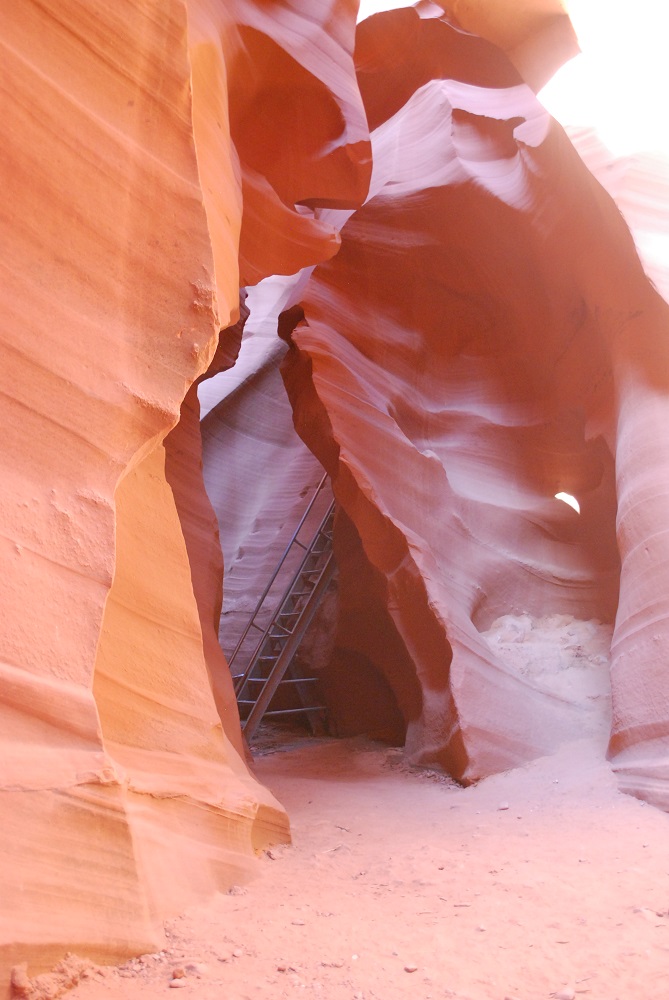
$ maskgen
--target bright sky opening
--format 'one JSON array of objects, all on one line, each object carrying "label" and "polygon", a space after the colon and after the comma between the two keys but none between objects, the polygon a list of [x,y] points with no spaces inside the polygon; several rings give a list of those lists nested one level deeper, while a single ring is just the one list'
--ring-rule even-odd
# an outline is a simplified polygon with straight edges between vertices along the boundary
[{"label": "bright sky opening", "polygon": [[567,0],[568,10],[583,53],[562,67],[539,95],[547,110],[564,125],[594,125],[601,139],[616,157],[649,151],[669,153],[669,63],[666,50],[669,33],[669,8],[664,0],[636,0],[632,6],[628,0]]},{"label": "bright sky opening", "polygon": [[403,0],[361,0],[358,15],[358,22],[373,14],[381,11],[395,9],[412,5]]},{"label": "bright sky opening", "polygon": [[559,492],[555,494],[555,498],[563,502],[573,508],[576,512],[580,514],[580,505],[577,499],[571,495],[565,492]]},{"label": "bright sky opening", "polygon": [[[661,152],[669,156],[669,59],[667,55],[667,43],[669,39],[669,0],[636,0],[632,6],[628,0],[564,0],[577,34],[582,53],[564,65],[539,95],[546,108],[563,125],[594,126],[605,144],[616,157],[640,152]],[[379,11],[409,6],[405,0],[361,0],[359,21]]]}]

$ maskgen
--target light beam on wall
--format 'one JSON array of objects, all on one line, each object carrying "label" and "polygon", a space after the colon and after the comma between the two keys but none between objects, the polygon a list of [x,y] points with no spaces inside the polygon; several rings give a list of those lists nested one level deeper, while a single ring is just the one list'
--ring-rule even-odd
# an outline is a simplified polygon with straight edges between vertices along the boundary
[{"label": "light beam on wall", "polygon": [[573,508],[576,512],[580,514],[580,507],[579,503],[577,499],[571,495],[565,492],[559,492],[555,494],[555,498],[565,503]]}]

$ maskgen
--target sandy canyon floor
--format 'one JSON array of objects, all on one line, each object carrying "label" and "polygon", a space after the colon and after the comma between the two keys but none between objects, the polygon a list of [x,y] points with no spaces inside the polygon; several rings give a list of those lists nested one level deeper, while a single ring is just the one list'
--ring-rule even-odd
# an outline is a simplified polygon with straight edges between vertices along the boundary
[{"label": "sandy canyon floor", "polygon": [[94,974],[67,995],[73,1000],[145,1000],[179,988],[185,1000],[252,1000],[317,997],[327,1000],[393,1000],[397,998],[489,1000],[585,997],[590,1000],[665,1000],[669,995],[669,816],[618,792],[600,747],[586,741],[567,745],[557,754],[463,790],[437,774],[410,770],[402,764],[400,752],[367,742],[305,739],[268,748],[256,758],[256,772],[286,806],[292,819],[294,844],[262,855],[256,880],[191,910],[167,925],[167,949]]}]

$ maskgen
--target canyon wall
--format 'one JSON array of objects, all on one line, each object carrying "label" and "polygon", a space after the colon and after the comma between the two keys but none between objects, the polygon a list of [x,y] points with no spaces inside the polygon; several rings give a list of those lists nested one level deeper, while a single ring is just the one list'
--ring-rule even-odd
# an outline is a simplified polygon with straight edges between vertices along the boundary
[{"label": "canyon wall", "polygon": [[[4,996],[13,962],[28,961],[31,974],[48,967],[68,949],[107,961],[161,946],[163,918],[198,897],[248,877],[261,846],[289,838],[288,817],[246,769],[227,667],[215,640],[222,570],[215,519],[202,485],[197,400],[192,386],[214,360],[219,334],[239,318],[239,284],[327,259],[339,246],[336,231],[314,219],[313,204],[353,207],[365,197],[370,167],[367,128],[351,64],[355,10],[347,3],[321,4],[305,18],[298,4],[222,4],[163,0],[85,8],[67,1],[4,6],[0,18],[6,136],[2,162],[3,284],[0,333],[3,438],[0,510],[3,559],[0,644],[2,742],[0,864],[0,991]],[[288,137],[283,118],[299,106],[303,135]]]},{"label": "canyon wall", "polygon": [[[340,219],[342,246],[336,258],[316,269],[303,299],[305,321],[297,325],[283,369],[299,432],[325,465],[358,543],[339,542],[353,557],[340,560],[340,593],[365,570],[370,580],[365,614],[349,609],[340,616],[338,647],[365,656],[388,684],[405,721],[408,755],[417,762],[438,763],[466,782],[553,750],[569,736],[612,733],[610,752],[625,789],[668,806],[664,788],[666,610],[661,592],[647,589],[666,563],[663,409],[666,392],[666,304],[646,276],[620,212],[501,51],[428,11],[400,10],[383,16],[383,48],[372,18],[359,27],[356,49],[358,77],[372,132],[374,168],[369,199],[361,210]],[[507,640],[533,634],[539,660],[566,627],[581,655],[562,679],[529,669]],[[614,620],[611,691],[600,668]],[[561,491],[578,497],[580,515],[554,497]],[[388,635],[398,651],[388,657]]]},{"label": "canyon wall", "polygon": [[[0,365],[3,438],[0,507],[1,688],[0,993],[16,961],[39,973],[69,950],[106,961],[160,947],[163,916],[248,876],[261,847],[290,837],[286,812],[248,771],[229,671],[217,639],[223,571],[219,531],[229,570],[223,645],[231,643],[324,466],[339,504],[334,543],[340,571],[335,635],[323,618],[322,678],[336,728],[406,742],[408,755],[470,781],[547,753],[571,736],[611,734],[610,753],[624,789],[669,809],[667,789],[667,537],[667,304],[642,270],[629,230],[612,200],[559,129],[533,93],[575,45],[569,22],[553,0],[526,3],[510,30],[507,3],[431,3],[370,18],[355,32],[354,0],[230,0],[123,0],[109,10],[66,0],[29,1],[0,11],[5,125]],[[239,288],[249,284],[251,315],[245,328]],[[560,491],[579,498],[579,515],[554,497]],[[605,670],[611,630],[611,682]]]}]

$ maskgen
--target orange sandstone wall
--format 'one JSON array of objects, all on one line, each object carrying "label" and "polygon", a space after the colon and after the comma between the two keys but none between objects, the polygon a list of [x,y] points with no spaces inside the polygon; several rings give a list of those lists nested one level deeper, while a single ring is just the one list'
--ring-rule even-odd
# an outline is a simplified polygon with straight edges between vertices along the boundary
[{"label": "orange sandstone wall", "polygon": [[125,774],[105,744],[92,685],[106,602],[115,572],[116,488],[121,478],[140,463],[175,421],[186,386],[208,365],[220,316],[229,318],[228,305],[216,302],[211,280],[212,258],[192,136],[185,10],[181,4],[122,4],[83,19],[80,4],[67,3],[6,5],[0,15],[7,135],[2,161],[3,207],[2,395],[3,457],[1,518],[3,546],[1,663],[2,667],[2,815],[15,817],[0,832],[2,984],[11,961],[31,957],[42,968],[69,947],[104,957],[154,945],[161,939],[136,859]]},{"label": "orange sandstone wall", "polygon": [[[203,475],[202,440],[200,429],[200,405],[198,395],[198,383],[193,383],[183,402],[179,422],[165,439],[165,475],[172,492],[185,542],[194,597],[197,603],[205,663],[217,711],[226,735],[240,755],[244,756],[238,712],[230,672],[218,640],[218,629],[222,603],[223,561],[216,515],[207,495]],[[242,300],[238,322],[220,333],[217,351],[204,378],[209,378],[233,366],[238,354],[248,310]]]},{"label": "orange sandstone wall", "polygon": [[[666,807],[667,677],[666,537],[667,306],[647,280],[623,219],[532,95],[551,65],[545,53],[573,51],[570,29],[554,0],[531,2],[511,33],[499,4],[430,4],[373,18],[360,28],[354,76],[354,0],[230,0],[142,0],[93,8],[72,0],[29,0],[0,9],[0,45],[6,138],[0,163],[3,280],[0,284],[0,419],[4,430],[0,482],[0,748],[0,927],[0,992],[18,960],[40,972],[68,950],[108,960],[160,945],[164,915],[247,874],[259,846],[290,835],[284,811],[246,770],[227,667],[215,639],[222,571],[215,515],[203,491],[195,382],[231,364],[239,341],[239,286],[322,262],[304,295],[305,322],[296,329],[284,371],[300,434],[331,473],[343,512],[337,524],[342,587],[339,645],[368,672],[359,694],[371,708],[383,696],[379,732],[405,734],[414,760],[439,762],[467,781],[547,751],[589,724],[581,704],[528,682],[501,659],[484,634],[499,615],[553,613],[613,621],[611,754],[625,789]],[[558,489],[580,497],[580,518],[552,498]],[[308,482],[315,464],[286,445]],[[296,506],[288,483],[280,506]],[[453,16],[483,39],[458,31]]]},{"label": "orange sandstone wall", "polygon": [[[4,5],[0,19],[6,137],[0,168],[3,283],[0,310],[2,461],[0,508],[1,583],[0,801],[5,818],[0,835],[0,991],[5,991],[11,964],[28,960],[31,974],[47,967],[67,950],[111,960],[160,945],[162,917],[201,895],[245,876],[260,845],[289,836],[285,812],[250,776],[242,760],[229,684],[209,684],[225,666],[213,639],[221,564],[191,566],[216,545],[216,528],[197,470],[195,401],[188,387],[209,368],[221,330],[237,321],[241,259],[244,282],[326,258],[338,247],[336,233],[291,201],[352,205],[364,198],[370,166],[365,120],[352,69],[353,5],[323,3],[305,19],[299,5],[152,0],[93,8],[61,1]],[[279,133],[262,153],[262,130],[272,124],[272,75],[278,67],[295,103],[310,82],[303,122],[318,122],[317,136],[282,150]],[[258,128],[247,148],[236,149],[247,113]],[[183,429],[168,436],[183,412]]]}]

